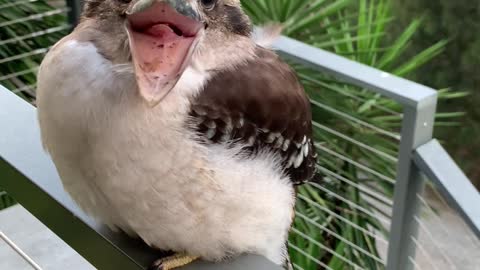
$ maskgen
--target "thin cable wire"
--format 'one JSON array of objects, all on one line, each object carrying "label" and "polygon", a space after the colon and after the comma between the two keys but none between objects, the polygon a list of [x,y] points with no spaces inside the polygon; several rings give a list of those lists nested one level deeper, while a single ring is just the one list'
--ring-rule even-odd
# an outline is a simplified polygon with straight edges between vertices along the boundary
[{"label": "thin cable wire", "polygon": [[[369,189],[380,194],[384,194],[385,190],[380,186],[378,184],[376,180],[372,179],[359,179],[360,182],[361,180],[361,185],[364,186]],[[391,197],[393,196],[386,195],[384,196]]]},{"label": "thin cable wire", "polygon": [[380,219],[387,223],[391,221],[379,216],[365,208],[338,194],[316,183],[312,182],[307,184],[321,190],[325,192],[347,204],[356,209],[373,218]]},{"label": "thin cable wire", "polygon": [[340,181],[352,186],[353,186],[358,189],[372,197],[373,197],[391,207],[393,207],[393,201],[390,199],[382,195],[377,193],[366,187],[353,182],[353,181],[346,178],[324,167],[317,165],[317,168],[324,173],[329,175]]},{"label": "thin cable wire", "polygon": [[385,265],[385,261],[369,252],[361,247],[352,242],[336,233],[326,227],[326,226],[322,225],[308,217],[297,211],[296,215],[319,229],[324,231],[350,246],[371,258],[384,265]]},{"label": "thin cable wire", "polygon": [[437,221],[437,224],[439,224],[442,231],[450,238],[451,238],[451,234],[450,233],[447,229],[442,221],[439,217],[435,212],[420,194],[417,194],[417,197],[427,210]]},{"label": "thin cable wire", "polygon": [[352,222],[338,214],[323,206],[307,198],[301,194],[298,194],[297,197],[312,205],[321,210],[328,213],[329,214],[342,221],[356,229],[386,244],[388,244],[388,240],[383,237],[381,237],[363,228]]},{"label": "thin cable wire", "polygon": [[377,127],[371,124],[359,119],[352,116],[346,113],[340,111],[329,106],[314,100],[311,100],[311,103],[318,107],[343,117],[358,124],[362,125],[379,133],[394,139],[398,141],[401,139],[401,135],[382,129]]},{"label": "thin cable wire", "polygon": [[355,268],[356,269],[364,269],[351,261],[345,257],[339,254],[335,251],[320,243],[314,239],[295,228],[292,228],[292,231],[297,234],[304,238],[306,240],[307,240],[321,248],[331,254],[335,256],[349,265]]},{"label": "thin cable wire", "polygon": [[394,185],[395,184],[395,180],[372,169],[347,157],[343,155],[337,153],[325,147],[318,143],[315,143],[315,147],[344,161],[349,163],[362,170],[370,173]]},{"label": "thin cable wire", "polygon": [[2,232],[0,230],[0,238],[4,240],[15,252],[19,255],[29,264],[36,270],[42,270],[42,268],[32,259],[25,253],[11,240]]},{"label": "thin cable wire", "polygon": [[294,263],[292,263],[293,267],[298,270],[305,270],[303,268],[298,265]]},{"label": "thin cable wire", "polygon": [[374,213],[381,215],[386,218],[390,220],[390,222],[384,225],[389,226],[390,226],[391,222],[392,214],[393,207],[387,206],[386,206],[382,208],[382,205],[379,205],[378,200],[372,197],[368,196],[365,195],[365,193],[361,193],[360,195],[362,199],[366,201],[367,202]]},{"label": "thin cable wire", "polygon": [[38,71],[39,67],[35,67],[33,68],[17,72],[2,76],[0,76],[0,82],[3,81],[20,76],[32,73],[36,73]]},{"label": "thin cable wire", "polygon": [[[35,90],[36,86],[36,84],[32,84],[30,85],[26,85],[22,87],[11,90],[11,92],[16,94],[20,92]],[[30,94],[34,94],[33,92]]]},{"label": "thin cable wire", "polygon": [[393,163],[397,163],[398,159],[395,157],[379,150],[366,144],[356,140],[348,136],[330,128],[317,122],[313,121],[313,126],[323,130],[329,133],[341,138],[354,144],[369,151],[374,153],[384,158]]},{"label": "thin cable wire", "polygon": [[18,23],[26,22],[31,20],[35,20],[42,19],[47,17],[56,15],[68,12],[69,8],[61,8],[53,10],[47,12],[41,13],[36,14],[12,20],[1,23],[0,24],[0,28]]},{"label": "thin cable wire", "polygon": [[[436,188],[432,188],[434,192],[437,197],[447,209],[453,210]],[[469,238],[473,246],[477,247],[478,249],[479,251],[480,249],[480,240],[471,234],[466,234],[467,238]],[[467,231],[471,231],[471,228],[465,223],[463,219],[462,218],[461,226]]]},{"label": "thin cable wire", "polygon": [[[368,102],[369,100],[370,99],[360,97],[356,95],[345,92],[347,91],[342,91],[332,88],[334,87],[329,87],[329,85],[325,82],[320,81],[307,76],[303,76],[299,73],[299,77],[304,80],[309,81],[313,83],[318,84],[325,87],[321,89],[324,89],[329,90],[334,92],[351,98],[361,102]],[[384,106],[376,104],[372,104],[372,108],[373,107],[377,108],[383,111],[394,115],[401,116],[402,114],[396,111],[390,109]]]},{"label": "thin cable wire", "polygon": [[328,270],[333,270],[333,269],[329,267],[329,266],[315,258],[298,247],[293,244],[289,242],[288,245],[288,246],[292,248],[303,255],[304,256],[316,263],[320,266]]},{"label": "thin cable wire", "polygon": [[422,270],[422,269],[410,255],[409,258],[408,256],[410,262],[411,262],[414,267],[414,269]]},{"label": "thin cable wire", "polygon": [[65,0],[51,0],[49,1],[51,5],[52,6],[56,6],[65,5]]},{"label": "thin cable wire", "polygon": [[347,219],[340,215],[321,205],[298,193],[297,197],[325,212],[326,212],[331,215],[347,224],[360,231],[368,235],[385,243],[386,244],[388,244],[388,240],[386,238],[382,237],[379,236],[363,228]]},{"label": "thin cable wire", "polygon": [[6,8],[12,7],[25,4],[30,3],[36,2],[39,0],[27,0],[23,1],[17,1],[0,5],[0,10]]},{"label": "thin cable wire", "polygon": [[426,233],[428,237],[432,242],[434,246],[441,254],[448,263],[449,264],[454,268],[451,269],[456,269],[455,265],[453,263],[450,259],[448,255],[439,247],[438,243],[435,239],[430,231],[425,225],[421,219],[417,216],[414,217],[414,218],[419,225],[420,228]]},{"label": "thin cable wire", "polygon": [[1,59],[0,60],[0,64],[4,64],[5,63],[22,59],[28,57],[36,55],[44,54],[52,47],[48,47],[46,48],[42,48],[34,50],[21,54],[16,55],[9,57]]},{"label": "thin cable wire", "polygon": [[39,31],[28,34],[27,35],[19,36],[9,39],[1,41],[0,42],[0,46],[14,43],[22,41],[28,39],[46,35],[58,32],[65,30],[70,29],[70,25],[63,25],[55,27],[54,27]]},{"label": "thin cable wire", "polygon": [[434,260],[432,259],[430,255],[425,249],[417,240],[417,239],[412,236],[411,235],[411,239],[417,247],[418,249],[423,255],[431,266],[433,266],[434,269],[438,270],[437,266],[434,264]]}]

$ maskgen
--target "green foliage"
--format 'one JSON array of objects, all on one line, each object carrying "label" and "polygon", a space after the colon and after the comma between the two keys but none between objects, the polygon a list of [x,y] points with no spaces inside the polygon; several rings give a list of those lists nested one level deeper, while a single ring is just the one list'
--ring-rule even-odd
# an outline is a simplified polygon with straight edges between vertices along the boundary
[{"label": "green foliage", "polygon": [[[480,65],[480,37],[477,32],[480,32],[480,6],[476,3],[466,0],[452,1],[446,0],[442,0],[434,2],[426,0],[407,0],[403,1],[395,0],[394,3],[398,10],[397,15],[399,23],[392,27],[393,32],[397,32],[413,18],[421,16],[424,20],[423,27],[418,30],[415,37],[412,40],[412,50],[423,47],[435,40],[442,39],[448,39],[449,43],[447,46],[448,50],[418,71],[415,77],[422,81],[434,86],[454,85],[466,89],[471,89],[475,88],[480,91],[480,79],[477,75],[477,69]],[[425,76],[425,72],[428,72],[428,76]]]},{"label": "green foliage", "polygon": [[37,1],[30,1],[20,0],[16,1],[6,0],[0,0],[0,84],[29,100],[33,99],[36,79],[36,72],[41,61],[47,49],[68,32],[64,10],[59,10],[51,6],[45,0]]},{"label": "green foliage", "polygon": [[[317,150],[319,154],[319,170],[326,176],[322,183],[308,185],[299,189],[296,218],[290,239],[290,252],[292,260],[298,269],[313,270],[327,266],[333,269],[384,269],[384,264],[378,258],[377,244],[387,237],[389,216],[383,209],[390,209],[393,192],[402,114],[402,107],[395,102],[365,89],[361,89],[295,63],[291,62],[311,99],[314,122],[314,134],[317,140]],[[430,44],[415,54],[406,55],[414,35],[422,26],[422,20],[414,18],[394,39],[388,38],[387,32],[393,21],[391,3],[387,0],[310,0],[243,0],[243,6],[257,25],[272,22],[281,22],[284,27],[284,34],[312,45],[399,76],[408,76],[435,57],[443,52],[446,44],[445,40]],[[437,116],[437,125],[452,125],[451,120],[462,113],[444,113]],[[441,100],[466,94],[453,92],[448,89],[440,91]]]},{"label": "green foliage", "polygon": [[459,109],[467,111],[467,117],[462,118],[462,123],[457,129],[440,129],[436,134],[446,141],[449,151],[466,171],[470,178],[480,191],[480,169],[478,165],[480,161],[480,141],[478,137],[480,130],[480,79],[477,72],[480,65],[480,14],[480,6],[477,1],[463,0],[454,1],[446,0],[435,1],[425,0],[395,0],[394,3],[397,8],[398,23],[390,27],[394,35],[402,30],[412,19],[420,16],[424,17],[424,24],[417,32],[411,41],[411,45],[406,54],[411,54],[419,49],[424,47],[436,40],[443,39],[449,40],[444,53],[413,73],[411,77],[417,81],[435,87],[449,86],[458,89],[468,90],[471,96],[467,99],[450,100],[445,108],[452,110]]},{"label": "green foliage", "polygon": [[6,192],[0,191],[0,210],[6,208],[15,204],[15,202],[11,197],[6,194]]},{"label": "green foliage", "polygon": [[[34,93],[36,78],[36,72],[46,50],[68,32],[64,10],[59,10],[47,4],[47,1],[4,0],[0,0],[0,84],[13,91],[22,97],[30,101],[34,100]],[[13,199],[0,190],[0,210],[15,203]]]}]

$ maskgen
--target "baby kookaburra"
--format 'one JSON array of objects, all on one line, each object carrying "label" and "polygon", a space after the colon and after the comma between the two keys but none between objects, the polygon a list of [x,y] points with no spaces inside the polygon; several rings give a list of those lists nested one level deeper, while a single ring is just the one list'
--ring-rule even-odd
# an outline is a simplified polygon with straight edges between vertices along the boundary
[{"label": "baby kookaburra", "polygon": [[311,137],[311,117],[309,101],[292,70],[271,51],[258,45],[252,37],[251,25],[238,0],[87,0],[81,22],[72,33],[57,43],[43,60],[38,77],[38,112],[43,143],[53,160],[66,190],[85,212],[111,227],[139,237],[152,247],[174,251],[182,255],[159,261],[154,265],[159,269],[169,269],[197,258],[214,261],[245,253],[260,254],[277,264],[285,264],[287,258],[286,243],[294,212],[295,186],[309,180],[314,173],[315,155]]}]

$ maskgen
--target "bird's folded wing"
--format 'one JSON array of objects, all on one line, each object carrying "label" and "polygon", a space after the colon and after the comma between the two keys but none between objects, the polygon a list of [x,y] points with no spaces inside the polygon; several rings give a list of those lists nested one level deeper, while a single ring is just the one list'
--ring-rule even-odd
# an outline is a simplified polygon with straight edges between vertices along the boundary
[{"label": "bird's folded wing", "polygon": [[206,85],[204,91],[192,101],[192,108],[190,113],[200,138],[205,144],[210,144],[230,142],[240,143],[247,146],[246,151],[252,155],[259,151],[269,151],[279,153],[283,160],[283,168],[294,184],[301,184],[311,179],[314,173],[316,156],[312,138],[311,115],[310,104],[302,87],[290,67],[271,51],[258,47],[255,58],[231,70],[220,71],[216,72]]}]

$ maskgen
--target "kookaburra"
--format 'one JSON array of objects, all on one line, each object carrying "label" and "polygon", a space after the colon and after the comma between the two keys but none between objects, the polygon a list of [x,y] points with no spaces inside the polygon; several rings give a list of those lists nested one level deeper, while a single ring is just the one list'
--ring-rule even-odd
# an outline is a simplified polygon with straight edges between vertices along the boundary
[{"label": "kookaburra", "polygon": [[309,102],[293,71],[272,51],[259,45],[253,37],[251,23],[241,8],[239,0],[86,0],[82,19],[74,31],[55,45],[45,57],[38,74],[38,112],[43,144],[52,157],[66,190],[85,212],[112,228],[140,238],[153,247],[182,254],[155,263],[157,269],[170,269],[197,258],[212,261],[219,261],[236,255],[248,253],[262,255],[278,265],[285,265],[287,258],[286,241],[294,214],[295,186],[312,178],[315,166],[315,154],[312,140],[311,115]]}]

